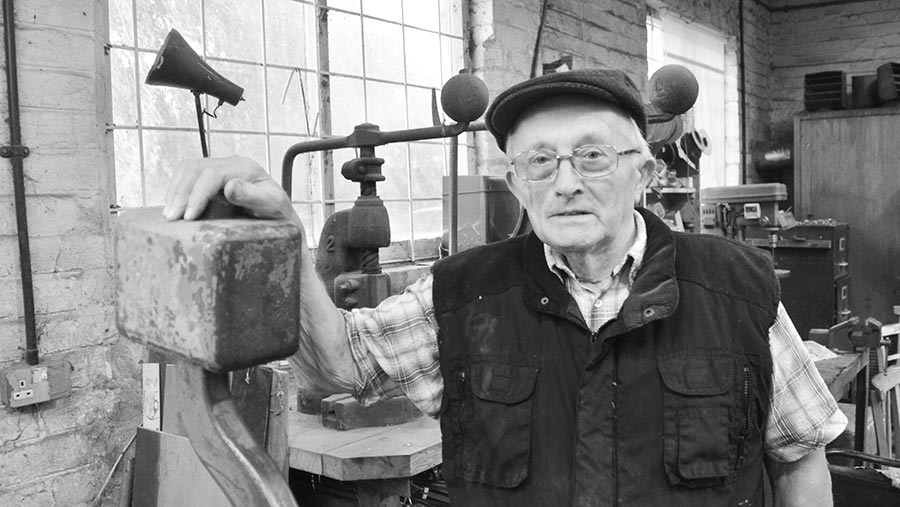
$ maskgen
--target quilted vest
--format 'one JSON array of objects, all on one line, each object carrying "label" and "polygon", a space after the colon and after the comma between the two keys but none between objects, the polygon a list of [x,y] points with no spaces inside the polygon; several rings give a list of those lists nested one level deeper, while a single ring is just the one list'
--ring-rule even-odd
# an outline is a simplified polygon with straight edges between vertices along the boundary
[{"label": "quilted vest", "polygon": [[780,292],[771,261],[763,251],[716,237],[675,233],[646,210],[640,210],[647,224],[648,246],[629,295],[617,317],[596,331],[588,330],[574,300],[546,264],[542,243],[532,234],[463,252],[435,263],[433,293],[444,388],[440,418],[443,441],[443,468],[453,506],[507,506],[763,506],[763,432],[769,409],[772,367],[767,334],[775,319]]}]

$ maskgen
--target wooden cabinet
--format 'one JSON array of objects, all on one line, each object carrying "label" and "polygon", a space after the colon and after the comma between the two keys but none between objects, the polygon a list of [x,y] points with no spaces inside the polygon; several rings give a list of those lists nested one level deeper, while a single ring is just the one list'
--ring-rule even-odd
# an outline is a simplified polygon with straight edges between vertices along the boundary
[{"label": "wooden cabinet", "polygon": [[849,270],[852,283],[850,294],[850,309],[852,314],[865,318],[871,316],[885,323],[895,321],[891,306],[900,304],[900,109],[882,108],[799,114],[794,121],[794,210],[796,218],[831,218],[848,224],[850,249]]}]

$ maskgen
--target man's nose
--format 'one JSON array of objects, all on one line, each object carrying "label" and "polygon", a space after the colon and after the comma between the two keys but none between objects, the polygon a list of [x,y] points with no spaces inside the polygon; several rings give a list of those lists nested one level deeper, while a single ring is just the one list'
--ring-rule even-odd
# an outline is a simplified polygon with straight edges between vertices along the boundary
[{"label": "man's nose", "polygon": [[582,192],[584,188],[583,184],[583,180],[580,175],[576,170],[570,157],[560,160],[554,184],[555,191],[561,195],[573,195]]}]

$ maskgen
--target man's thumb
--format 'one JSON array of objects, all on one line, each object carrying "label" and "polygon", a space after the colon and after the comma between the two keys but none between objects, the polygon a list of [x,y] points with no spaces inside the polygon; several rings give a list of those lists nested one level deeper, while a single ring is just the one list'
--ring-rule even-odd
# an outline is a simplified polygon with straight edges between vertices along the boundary
[{"label": "man's thumb", "polygon": [[245,209],[252,215],[261,218],[274,218],[273,213],[273,199],[268,194],[265,189],[253,183],[238,179],[232,179],[226,183],[224,190],[225,195],[228,201],[235,205]]}]

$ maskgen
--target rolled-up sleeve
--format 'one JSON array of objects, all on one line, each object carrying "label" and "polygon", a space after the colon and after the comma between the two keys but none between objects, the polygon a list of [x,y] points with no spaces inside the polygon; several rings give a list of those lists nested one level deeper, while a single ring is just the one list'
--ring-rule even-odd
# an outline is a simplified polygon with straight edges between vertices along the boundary
[{"label": "rolled-up sleeve", "polygon": [[828,390],[783,305],[779,303],[776,321],[769,330],[770,348],[773,361],[773,385],[772,400],[765,435],[765,453],[767,457],[779,462],[793,462],[805,456],[810,452],[834,440],[847,426],[847,419]]},{"label": "rolled-up sleeve", "polygon": [[365,405],[393,395],[404,394],[424,413],[435,418],[440,408],[443,385],[438,358],[437,324],[435,319],[432,295],[433,276],[427,275],[409,286],[403,293],[388,298],[376,307],[342,311],[356,368],[357,399]]}]

